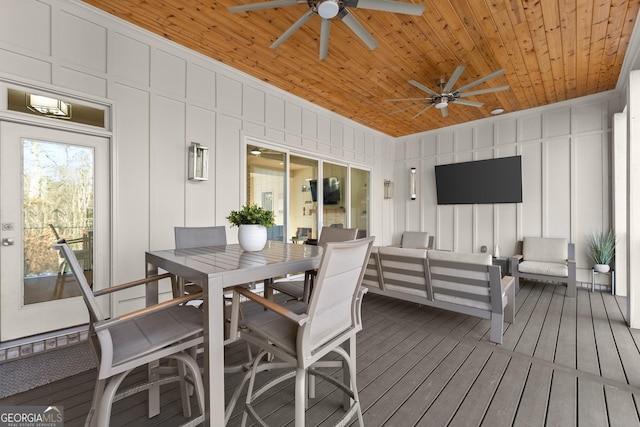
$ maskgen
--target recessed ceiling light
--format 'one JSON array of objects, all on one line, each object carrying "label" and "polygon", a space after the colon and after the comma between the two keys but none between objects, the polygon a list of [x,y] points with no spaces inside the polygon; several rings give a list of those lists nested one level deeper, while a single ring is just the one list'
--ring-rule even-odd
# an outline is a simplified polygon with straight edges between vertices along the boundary
[{"label": "recessed ceiling light", "polygon": [[504,109],[502,108],[497,108],[491,111],[492,116],[493,115],[498,115],[503,113],[504,111]]}]

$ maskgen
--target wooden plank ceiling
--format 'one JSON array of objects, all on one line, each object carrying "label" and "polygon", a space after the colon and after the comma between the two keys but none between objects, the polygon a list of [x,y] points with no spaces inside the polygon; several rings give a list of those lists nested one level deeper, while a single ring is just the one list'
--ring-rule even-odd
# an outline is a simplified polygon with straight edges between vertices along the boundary
[{"label": "wooden plank ceiling", "polygon": [[[226,7],[257,2],[261,0],[83,0],[88,3],[134,24],[247,73],[257,78],[355,121],[394,137],[407,135],[487,117],[495,107],[512,112],[605,91],[615,88],[640,5],[638,0],[412,0],[427,6],[421,17],[351,8],[352,15],[378,40],[379,46],[372,51],[338,18],[332,20],[328,58],[318,60],[320,20],[316,15],[276,49],[268,47],[310,7],[306,4],[238,13],[230,13]],[[430,96],[407,82],[413,79],[438,92],[436,82],[443,77],[447,80],[459,64],[466,67],[454,89],[503,68],[507,73],[477,86],[472,90],[509,85],[509,90],[465,98],[485,103],[483,107],[450,104],[448,118],[433,108],[416,118],[411,118],[424,106],[409,102],[389,103],[386,99]],[[405,111],[396,111],[414,105]]]}]

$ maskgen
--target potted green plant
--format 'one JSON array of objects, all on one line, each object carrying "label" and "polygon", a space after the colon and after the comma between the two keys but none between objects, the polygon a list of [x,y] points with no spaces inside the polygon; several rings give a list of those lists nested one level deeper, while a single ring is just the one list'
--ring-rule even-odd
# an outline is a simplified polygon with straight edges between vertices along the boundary
[{"label": "potted green plant", "polygon": [[605,273],[610,270],[610,264],[614,258],[616,242],[616,237],[614,232],[610,230],[607,232],[601,231],[592,233],[589,237],[588,243],[589,247],[589,255],[593,260],[595,264],[594,268],[596,271]]},{"label": "potted green plant", "polygon": [[273,211],[265,209],[254,204],[245,204],[237,211],[233,210],[226,218],[232,225],[239,227],[238,239],[239,243],[243,250],[248,251],[259,251],[263,249],[267,240],[267,228],[275,225],[275,217]]}]

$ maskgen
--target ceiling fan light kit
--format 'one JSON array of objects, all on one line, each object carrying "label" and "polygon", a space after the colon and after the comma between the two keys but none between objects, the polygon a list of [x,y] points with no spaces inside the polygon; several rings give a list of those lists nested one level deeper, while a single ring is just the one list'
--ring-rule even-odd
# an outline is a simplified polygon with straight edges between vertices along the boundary
[{"label": "ceiling fan light kit", "polygon": [[[408,107],[392,112],[391,114],[420,106],[424,107],[411,118],[416,118],[432,107],[439,109],[443,117],[448,117],[448,106],[453,103],[476,107],[482,107],[485,103],[467,100],[461,98],[506,90],[510,87],[508,85],[497,87],[465,92],[466,90],[476,86],[505,73],[504,69],[496,71],[464,86],[455,90],[452,89],[465,68],[464,66],[458,66],[448,82],[443,78],[439,79],[436,83],[439,87],[439,91],[435,91],[424,85],[414,80],[407,81],[415,87],[431,95],[431,97],[415,98],[407,98],[387,99],[388,102],[418,101],[418,103]],[[500,114],[503,110],[498,113],[490,112],[493,114]]]},{"label": "ceiling fan light kit", "polygon": [[340,8],[338,0],[324,0],[317,3],[317,13],[324,19],[330,19],[334,17],[338,14]]},{"label": "ceiling fan light kit", "polygon": [[372,50],[376,48],[378,44],[371,34],[355,19],[349,8],[355,8],[366,9],[420,16],[424,12],[425,6],[423,5],[386,0],[273,0],[264,2],[228,7],[229,12],[244,12],[262,9],[275,8],[305,4],[309,6],[308,10],[277,39],[269,46],[275,49],[310,19],[315,15],[319,15],[322,19],[320,38],[319,60],[327,58],[331,18],[337,17],[366,45]]}]

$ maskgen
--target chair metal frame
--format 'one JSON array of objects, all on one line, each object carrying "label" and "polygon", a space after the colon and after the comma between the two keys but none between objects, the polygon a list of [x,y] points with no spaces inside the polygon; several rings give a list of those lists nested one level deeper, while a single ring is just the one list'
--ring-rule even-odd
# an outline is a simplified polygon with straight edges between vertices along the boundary
[{"label": "chair metal frame", "polygon": [[[345,413],[337,425],[345,425],[356,415],[360,426],[364,426],[356,384],[356,334],[362,329],[361,306],[363,296],[367,289],[361,285],[375,237],[370,237],[357,240],[327,243],[317,275],[316,281],[308,305],[298,304],[302,310],[280,305],[240,287],[234,287],[232,319],[231,324],[232,336],[247,340],[262,350],[243,380],[238,386],[227,409],[227,421],[245,383],[249,381],[242,423],[244,427],[249,415],[260,425],[266,425],[254,408],[254,401],[272,387],[290,378],[295,378],[295,427],[304,427],[307,390],[313,398],[312,386],[307,387],[307,375],[320,376],[336,386],[345,393],[344,405]],[[241,295],[263,306],[267,311],[254,314],[245,318],[242,328],[238,327],[239,307]],[[269,382],[254,393],[255,378],[257,373],[280,368],[290,369],[292,371]],[[320,372],[317,368],[338,367],[343,367],[343,380],[339,381]],[[330,353],[336,353],[341,360],[320,360]],[[267,363],[261,363],[263,358],[267,359]]]},{"label": "chair metal frame", "polygon": [[[203,326],[201,313],[193,307],[183,305],[188,301],[202,296],[198,294],[184,296],[128,313],[109,318],[102,313],[97,298],[127,289],[174,276],[168,273],[137,280],[95,291],[90,288],[76,255],[65,240],[61,239],[54,247],[66,261],[80,289],[89,312],[90,322],[90,340],[98,361],[98,375],[91,408],[86,420],[85,426],[109,426],[112,403],[136,393],[152,389],[171,382],[179,381],[182,396],[183,412],[186,417],[191,417],[190,392],[194,386],[201,415],[186,424],[193,425],[204,420],[204,386],[199,367],[189,352],[203,343]],[[162,376],[160,370],[149,377],[149,381],[129,387],[118,392],[121,383],[132,370],[138,367],[156,363],[162,359],[174,359],[179,363],[170,376]],[[150,402],[150,417],[155,412]]]}]

